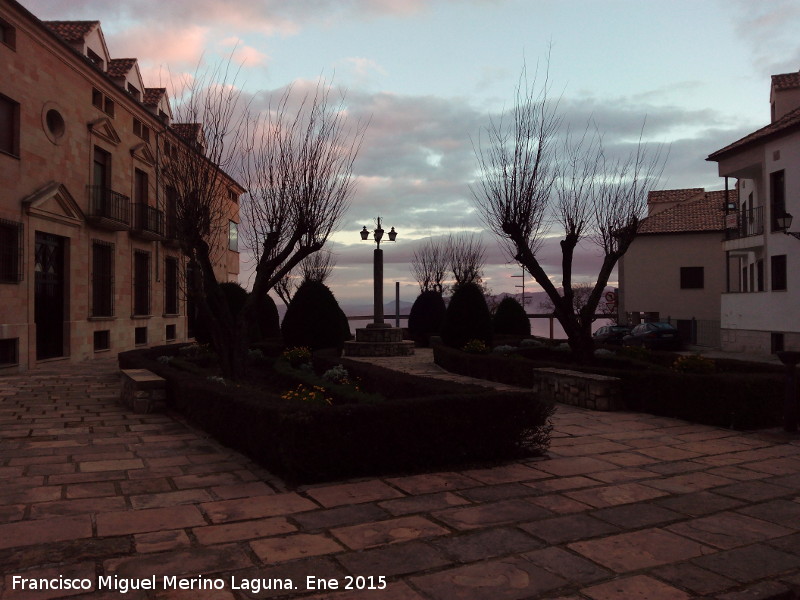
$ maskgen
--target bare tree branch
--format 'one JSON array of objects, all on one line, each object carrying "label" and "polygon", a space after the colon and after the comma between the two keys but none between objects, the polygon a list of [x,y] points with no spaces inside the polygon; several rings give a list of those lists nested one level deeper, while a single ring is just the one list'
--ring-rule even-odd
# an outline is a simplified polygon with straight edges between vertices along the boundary
[{"label": "bare tree branch", "polygon": [[[325,283],[333,272],[336,260],[332,252],[323,249],[306,257],[293,269],[284,275],[275,285],[273,289],[284,303],[288,307],[296,291],[303,282],[310,281]],[[297,273],[298,269],[300,273],[299,278]]]},{"label": "bare tree branch", "polygon": [[426,242],[414,251],[411,263],[411,271],[420,287],[420,292],[435,291],[444,292],[444,279],[447,268],[448,258],[446,245],[441,238],[429,238]]},{"label": "bare tree branch", "polygon": [[482,284],[483,276],[483,269],[485,265],[485,249],[478,236],[474,235],[460,234],[449,236],[447,243],[447,255],[448,265],[455,281],[454,288],[467,283],[473,283]]}]

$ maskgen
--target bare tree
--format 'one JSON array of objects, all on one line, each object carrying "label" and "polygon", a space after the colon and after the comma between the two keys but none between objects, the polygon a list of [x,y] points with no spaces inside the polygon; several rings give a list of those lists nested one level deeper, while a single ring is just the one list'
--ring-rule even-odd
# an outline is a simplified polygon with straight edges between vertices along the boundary
[{"label": "bare tree", "polygon": [[229,63],[203,71],[200,67],[193,76],[185,78],[173,86],[172,96],[176,101],[173,111],[175,124],[163,130],[164,142],[159,149],[160,155],[159,173],[164,186],[168,237],[177,240],[187,260],[186,294],[207,326],[214,346],[220,355],[224,373],[229,374],[233,371],[231,349],[236,346],[236,322],[220,289],[215,269],[227,250],[230,218],[236,213],[234,200],[243,190],[227,173],[231,170],[243,148],[244,141],[241,135],[247,107],[235,82],[237,73]]},{"label": "bare tree", "polygon": [[475,283],[482,287],[483,279],[483,269],[485,265],[485,249],[479,238],[475,235],[460,234],[450,236],[447,243],[447,255],[448,265],[455,281],[453,288],[456,289],[460,286],[467,283]]},{"label": "bare tree", "polygon": [[[568,337],[568,342],[578,360],[590,359],[593,351],[591,324],[610,275],[620,257],[624,255],[637,233],[646,205],[646,196],[663,170],[664,157],[660,147],[652,151],[640,139],[626,159],[609,158],[603,148],[601,136],[587,127],[585,134],[577,141],[568,135],[565,143],[558,145],[557,134],[561,121],[557,104],[548,97],[549,87],[547,75],[542,85],[529,84],[524,68],[516,90],[514,108],[498,121],[491,123],[475,150],[481,173],[480,183],[472,190],[483,219],[489,228],[504,241],[511,257],[528,271],[549,296],[556,316]],[[576,310],[573,265],[575,251],[582,240],[590,240],[602,250],[603,262],[594,285],[583,306]],[[547,232],[558,224],[563,234],[561,242],[561,292],[554,284],[537,256]]]},{"label": "bare tree", "polygon": [[[354,189],[352,170],[366,127],[360,123],[350,128],[342,101],[332,103],[330,87],[323,81],[293,105],[292,88],[288,88],[275,103],[259,114],[253,114],[242,98],[228,65],[204,74],[196,74],[175,97],[181,101],[176,110],[186,123],[196,124],[197,135],[185,142],[187,156],[193,151],[192,160],[175,160],[173,166],[165,171],[165,180],[175,189],[177,236],[195,274],[187,287],[209,329],[225,377],[236,378],[242,374],[249,333],[268,292],[303,259],[321,249],[341,219]],[[237,317],[231,315],[215,277],[213,249],[220,247],[219,240],[226,241],[231,187],[243,195],[240,209],[243,239],[257,261],[251,295]],[[224,171],[235,173],[242,185],[236,184]]]},{"label": "bare tree", "polygon": [[[287,307],[300,284],[306,281],[313,281],[324,283],[330,276],[337,261],[331,251],[323,249],[306,257],[293,269],[284,275],[276,284],[273,289]],[[299,269],[301,276],[296,275]]]},{"label": "bare tree", "polygon": [[239,173],[247,191],[242,203],[242,212],[247,225],[244,232],[246,244],[257,260],[252,292],[242,312],[245,320],[239,324],[241,336],[247,333],[247,320],[254,320],[256,308],[270,290],[301,261],[322,249],[344,214],[354,189],[353,168],[367,124],[348,122],[343,96],[337,102],[332,100],[330,85],[321,80],[314,90],[303,95],[300,101],[292,108],[293,92],[291,86],[263,112],[248,122],[248,146]]},{"label": "bare tree", "polygon": [[444,279],[448,264],[448,258],[447,247],[440,238],[430,238],[414,251],[411,263],[411,270],[420,287],[420,292],[433,291],[444,292]]}]

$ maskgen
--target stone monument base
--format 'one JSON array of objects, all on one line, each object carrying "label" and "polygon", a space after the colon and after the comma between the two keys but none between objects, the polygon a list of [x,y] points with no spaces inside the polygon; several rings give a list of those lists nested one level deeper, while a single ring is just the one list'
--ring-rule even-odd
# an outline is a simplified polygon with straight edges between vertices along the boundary
[{"label": "stone monument base", "polygon": [[402,329],[393,327],[387,324],[372,323],[363,328],[356,328],[356,340],[344,342],[344,356],[359,356],[363,357],[370,356],[376,357],[399,356],[409,356],[414,354],[414,341],[404,341]]}]

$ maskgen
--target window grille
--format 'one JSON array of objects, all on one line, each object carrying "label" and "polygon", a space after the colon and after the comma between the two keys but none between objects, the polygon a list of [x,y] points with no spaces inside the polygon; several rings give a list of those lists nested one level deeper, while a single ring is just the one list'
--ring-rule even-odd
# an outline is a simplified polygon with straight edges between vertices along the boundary
[{"label": "window grille", "polygon": [[136,251],[134,254],[134,315],[150,315],[150,254],[146,252]]},{"label": "window grille", "polygon": [[92,317],[109,317],[114,315],[114,244],[95,240],[92,246]]}]

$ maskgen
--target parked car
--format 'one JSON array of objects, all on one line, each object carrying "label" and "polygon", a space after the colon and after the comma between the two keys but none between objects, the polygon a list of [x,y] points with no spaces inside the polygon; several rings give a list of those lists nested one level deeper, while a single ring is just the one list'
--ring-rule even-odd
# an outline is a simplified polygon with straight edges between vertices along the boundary
[{"label": "parked car", "polygon": [[616,325],[611,325],[607,326],[603,326],[593,333],[593,338],[596,343],[615,344],[622,344],[623,337],[631,333],[631,328],[626,326]]},{"label": "parked car", "polygon": [[658,322],[650,322],[637,325],[631,330],[630,334],[623,337],[622,345],[629,346],[640,346],[650,349],[679,350],[681,346],[681,339],[678,331],[675,327],[668,323]]}]

